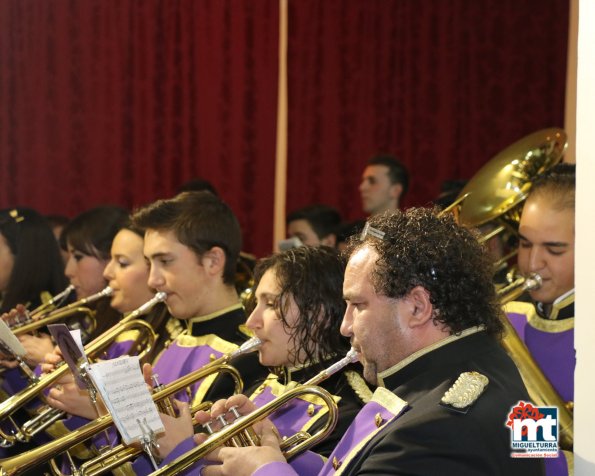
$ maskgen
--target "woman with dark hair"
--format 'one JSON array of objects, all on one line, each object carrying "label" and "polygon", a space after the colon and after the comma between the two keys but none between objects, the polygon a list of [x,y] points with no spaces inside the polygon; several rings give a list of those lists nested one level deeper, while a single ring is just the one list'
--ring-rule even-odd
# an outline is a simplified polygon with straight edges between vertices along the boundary
[{"label": "woman with dark hair", "polygon": [[[143,254],[143,234],[128,223],[114,237],[111,248],[111,258],[104,270],[103,275],[112,289],[110,306],[123,315],[135,310],[155,296],[155,291],[148,286],[149,269]],[[60,380],[58,385],[52,388],[47,396],[47,402],[53,407],[66,412],[71,416],[54,424],[48,431],[51,436],[60,437],[99,416],[90,402],[87,392],[79,389],[73,379],[72,373]],[[172,333],[176,326],[174,322],[170,322],[170,316],[164,303],[159,303],[143,317],[149,323],[159,337],[150,355],[155,355],[172,337]],[[137,344],[136,340],[139,336],[137,332],[126,332],[111,345],[103,358],[113,359],[130,352]],[[46,364],[43,365],[44,371],[51,371],[58,362],[62,360],[58,353],[46,355]],[[92,441],[96,447],[100,448],[108,444],[104,438],[105,433],[102,433]],[[62,468],[64,474],[69,474],[69,464],[65,461]],[[75,456],[83,458],[83,453],[77,452]],[[115,441],[116,435],[111,435]]]},{"label": "woman with dark hair", "polygon": [[[264,382],[253,383],[245,393],[259,407],[279,396],[296,385],[305,382],[345,356],[350,346],[349,341],[340,335],[339,329],[345,309],[342,293],[342,286],[345,263],[336,250],[324,247],[300,247],[270,256],[259,263],[255,271],[256,289],[254,297],[255,308],[245,324],[262,342],[259,352],[259,362],[273,370]],[[351,364],[319,384],[335,396],[339,409],[339,421],[333,433],[314,448],[319,454],[328,455],[371,393],[359,373],[359,366]],[[305,397],[296,399],[271,415],[269,419],[274,423],[282,437],[292,435],[301,430],[313,432],[325,421],[324,409],[316,399]],[[192,430],[188,424],[182,429],[181,418],[174,420],[170,417],[162,416],[166,429],[166,435],[160,442],[160,457],[167,456],[164,465],[190,449],[195,444],[190,436]],[[225,403],[246,401],[246,397],[237,396],[216,402],[211,413],[197,412],[196,422],[203,423],[230,409]],[[300,465],[300,456],[292,464]],[[182,406],[182,414],[187,415],[186,407]],[[144,474],[139,468],[135,468],[137,474]]]},{"label": "woman with dark hair", "polygon": [[[128,221],[128,211],[124,208],[113,206],[100,206],[88,210],[78,215],[66,225],[61,234],[60,241],[61,246],[69,255],[64,272],[75,289],[77,299],[86,298],[103,290],[108,285],[103,273],[110,259],[110,251],[114,238],[120,229],[125,226]],[[89,340],[101,334],[119,321],[120,313],[110,307],[109,299],[100,299],[94,306],[98,318],[95,330],[87,337]]]},{"label": "woman with dark hair", "polygon": [[41,304],[41,296],[44,292],[54,295],[65,289],[67,285],[59,249],[51,229],[44,217],[34,210],[26,208],[13,208],[0,211],[0,293],[1,297],[0,314],[15,308],[19,304],[25,304],[30,310]]},{"label": "woman with dark hair", "polygon": [[[0,211],[0,290],[1,300],[0,311],[4,318],[8,318],[5,313],[18,307],[18,311],[12,311],[11,316],[25,312],[25,308],[32,310],[42,304],[42,295],[49,297],[63,291],[68,284],[65,276],[58,246],[50,227],[44,217],[34,210],[26,208],[13,208]],[[54,347],[48,334],[42,332],[35,335],[23,335],[20,339],[27,353],[24,357],[25,361],[33,366],[37,365],[46,353]],[[4,374],[3,389],[10,394],[26,384],[19,371],[15,370]],[[10,359],[0,361],[2,365],[10,368],[17,367],[17,362]]]},{"label": "woman with dark hair", "polygon": [[[128,223],[115,235],[111,248],[111,257],[102,274],[111,288],[110,305],[120,315],[124,315],[135,310],[154,297],[155,291],[148,286],[149,268],[144,258],[143,251],[143,235]],[[51,390],[47,399],[49,404],[63,411],[88,418],[97,418],[95,410],[90,404],[89,399],[76,388],[71,374],[60,381],[60,385]],[[159,344],[163,344],[170,336],[165,327],[170,317],[164,304],[158,304],[144,316],[144,320],[150,323],[154,331],[161,338]],[[125,332],[123,336],[117,339],[110,347],[102,358],[111,359],[127,354],[135,344],[138,332]],[[60,354],[52,353],[45,356],[46,363],[42,366],[45,372],[52,371],[55,364],[62,360]],[[154,347],[152,354],[159,350]]]},{"label": "woman with dark hair", "polygon": [[[333,249],[326,247],[315,248],[301,247],[273,255],[260,261],[255,270],[256,291],[254,298],[255,307],[246,324],[257,336],[265,339],[259,351],[259,357],[262,364],[269,367],[284,366],[294,368],[307,364],[315,372],[324,369],[328,360],[334,356],[344,356],[349,349],[349,343],[338,331],[345,308],[345,303],[342,298],[342,286],[344,267],[344,262]],[[280,340],[273,339],[280,329],[282,336]]]},{"label": "woman with dark hair", "polygon": [[[55,237],[45,218],[31,209],[13,209],[0,212],[0,290],[3,294],[2,311],[10,311],[10,316],[23,312],[23,304],[33,309],[41,303],[40,292],[45,291],[53,296],[66,288],[68,279],[75,288],[77,299],[86,298],[104,289],[107,284],[103,271],[109,260],[111,243],[116,233],[128,220],[126,209],[110,206],[103,206],[86,211],[79,215],[66,226],[61,235],[61,246],[70,253],[65,270]],[[53,351],[54,345],[48,333],[38,333],[19,336],[27,352],[25,359],[33,368],[43,361],[44,356]],[[98,324],[90,335],[82,329],[85,341],[107,330],[119,320],[120,314],[109,306],[109,300],[103,299],[94,304]],[[11,393],[19,391],[26,382],[18,378],[14,385],[4,389]],[[6,367],[16,367],[16,361],[0,361]],[[13,380],[5,378],[5,382]],[[74,318],[68,323],[74,323]]]}]

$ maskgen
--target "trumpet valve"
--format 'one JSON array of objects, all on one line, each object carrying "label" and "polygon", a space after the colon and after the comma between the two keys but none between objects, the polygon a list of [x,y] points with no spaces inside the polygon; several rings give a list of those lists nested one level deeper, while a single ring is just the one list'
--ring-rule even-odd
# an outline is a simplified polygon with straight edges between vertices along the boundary
[{"label": "trumpet valve", "polygon": [[[170,398],[164,398],[157,403],[158,410],[162,413],[166,414],[170,416],[175,417],[176,413],[172,402]],[[150,377],[153,382],[153,392],[161,391],[165,386],[159,382],[159,374],[154,374]]]},{"label": "trumpet valve", "polygon": [[4,319],[7,324],[9,328],[14,329],[25,325],[29,323],[33,320],[28,310],[22,311],[16,311],[13,315],[9,315]]},{"label": "trumpet valve", "polygon": [[[260,438],[253,429],[252,427],[248,427],[242,432],[238,436],[242,442],[242,446],[260,446]],[[233,415],[235,420],[239,419],[242,415],[238,412],[238,405],[229,408],[229,412]]]},{"label": "trumpet valve", "polygon": [[210,421],[203,424],[202,423],[202,428],[206,431],[208,435],[212,435],[214,432],[213,428],[212,427],[212,421]]},{"label": "trumpet valve", "polygon": [[217,421],[221,424],[222,428],[224,428],[229,425],[229,424],[226,419],[224,415],[220,415],[216,417]]},{"label": "trumpet valve", "polygon": [[[227,446],[234,447],[241,447],[245,446],[242,440],[239,436],[234,436],[225,442],[226,447]],[[217,421],[221,424],[221,428],[224,428],[230,425],[230,424],[225,417],[223,414],[216,417]]]}]

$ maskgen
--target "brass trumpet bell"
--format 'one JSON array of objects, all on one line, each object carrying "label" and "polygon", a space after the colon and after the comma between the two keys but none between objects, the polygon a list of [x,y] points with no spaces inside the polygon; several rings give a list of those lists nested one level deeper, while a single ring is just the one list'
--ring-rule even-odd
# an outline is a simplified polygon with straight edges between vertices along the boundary
[{"label": "brass trumpet bell", "polygon": [[564,130],[557,128],[550,128],[535,132],[519,140],[500,152],[487,163],[476,173],[459,194],[460,201],[458,214],[460,223],[473,227],[480,226],[504,215],[526,199],[534,177],[553,166],[561,160],[567,147],[567,136]]}]

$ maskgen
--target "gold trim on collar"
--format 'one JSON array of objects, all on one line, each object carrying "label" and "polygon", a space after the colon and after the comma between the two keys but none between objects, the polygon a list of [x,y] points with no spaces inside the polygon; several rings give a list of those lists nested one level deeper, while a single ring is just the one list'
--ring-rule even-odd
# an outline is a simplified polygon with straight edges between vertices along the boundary
[{"label": "gold trim on collar", "polygon": [[377,374],[379,387],[384,387],[384,379],[394,374],[415,360],[445,345],[481,331],[485,330],[485,326],[476,326],[462,331],[460,335],[452,335],[443,339],[412,354],[392,367],[389,368]]},{"label": "gold trim on collar", "polygon": [[503,309],[506,314],[510,313],[519,314],[526,316],[527,320],[532,319],[536,314],[536,310],[534,305],[532,302],[516,301],[512,301],[507,303],[503,306]]},{"label": "gold trim on collar", "polygon": [[[550,333],[557,333],[566,331],[574,328],[574,317],[560,320],[552,320],[543,318],[537,314],[536,309],[534,304],[530,302],[513,301],[508,303],[504,307],[504,312],[507,313],[521,314],[526,317],[528,325],[535,329]],[[567,299],[574,299],[574,294],[570,295],[555,306],[559,306],[555,312],[557,313],[559,309],[568,305],[573,301]]]},{"label": "gold trim on collar", "polygon": [[568,306],[573,303],[575,299],[575,295],[574,290],[570,290],[568,294],[558,301],[555,301],[552,306],[552,309],[548,317],[549,320],[557,320],[560,310]]},{"label": "gold trim on collar", "polygon": [[558,333],[570,330],[574,328],[574,317],[561,320],[551,320],[542,318],[535,314],[532,318],[528,319],[528,325],[536,329],[549,333]]},{"label": "gold trim on collar", "polygon": [[393,414],[396,415],[401,412],[403,408],[407,405],[407,402],[403,400],[391,391],[383,387],[378,387],[374,392],[372,396],[371,401],[376,402],[389,411]]},{"label": "gold trim on collar", "polygon": [[198,323],[203,322],[214,319],[233,310],[243,309],[241,303],[236,304],[232,305],[209,314],[192,318],[186,321],[187,323],[187,328],[190,332],[192,327],[193,323]]},{"label": "gold trim on collar", "polygon": [[209,346],[214,350],[223,354],[226,354],[237,349],[238,345],[228,341],[214,334],[208,334],[200,336],[193,336],[182,334],[174,341],[179,347],[186,348],[192,348],[204,346]]}]

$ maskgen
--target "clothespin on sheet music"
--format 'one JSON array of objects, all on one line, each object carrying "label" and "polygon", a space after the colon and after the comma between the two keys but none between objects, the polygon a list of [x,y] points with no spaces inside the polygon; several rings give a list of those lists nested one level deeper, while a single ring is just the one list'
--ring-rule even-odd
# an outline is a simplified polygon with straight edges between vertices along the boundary
[{"label": "clothespin on sheet music", "polygon": [[140,443],[144,451],[148,456],[155,470],[159,469],[155,456],[155,451],[160,447],[156,440],[154,431],[153,431],[148,423],[146,418],[143,418],[142,422],[137,418],[137,422],[141,431]]},{"label": "clothespin on sheet music", "polygon": [[82,343],[79,329],[71,330],[63,323],[47,325],[54,342],[58,345],[64,360],[69,367],[75,379],[75,381],[80,389],[86,389],[89,385],[89,380],[82,375],[82,370],[88,362]]},{"label": "clothespin on sheet music", "polygon": [[[63,323],[48,325],[48,329],[59,348],[65,361],[69,367],[79,388],[83,390],[87,390],[90,401],[99,416],[102,414],[98,404],[97,394],[99,393],[90,376],[90,364],[85,353],[82,343],[80,329],[71,330]],[[108,430],[104,430],[106,441],[110,441]]]}]

